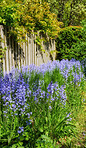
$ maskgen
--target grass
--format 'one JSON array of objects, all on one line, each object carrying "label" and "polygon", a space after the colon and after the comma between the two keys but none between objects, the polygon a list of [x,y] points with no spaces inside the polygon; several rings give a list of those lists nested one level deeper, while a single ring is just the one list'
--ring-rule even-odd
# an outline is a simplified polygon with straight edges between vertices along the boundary
[{"label": "grass", "polygon": [[85,100],[83,103],[81,108],[75,119],[75,124],[77,128],[78,132],[77,137],[72,139],[73,147],[76,148],[85,148],[86,146],[86,84],[85,86],[85,91],[84,89],[82,96],[83,94],[83,97]]},{"label": "grass", "polygon": [[73,119],[74,120],[74,124],[77,128],[77,130],[76,128],[77,132],[74,137],[73,135],[70,139],[70,137],[65,137],[59,140],[61,141],[57,142],[58,146],[58,147],[63,148],[86,148],[86,81],[85,83],[84,89],[82,93],[82,94],[84,101],[82,105],[80,111],[79,109],[77,114],[76,111],[74,111],[75,115]]}]

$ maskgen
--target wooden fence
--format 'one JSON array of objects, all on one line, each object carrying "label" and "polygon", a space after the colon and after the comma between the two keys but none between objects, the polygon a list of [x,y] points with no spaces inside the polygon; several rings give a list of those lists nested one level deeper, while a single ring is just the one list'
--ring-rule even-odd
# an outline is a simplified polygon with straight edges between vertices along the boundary
[{"label": "wooden fence", "polygon": [[[55,50],[55,40],[49,40],[49,41],[45,43],[46,42],[42,41],[42,46],[45,51],[44,53],[40,48],[40,46],[36,44],[35,40],[36,38],[36,34],[35,36],[33,32],[33,34],[29,36],[30,35],[26,34],[26,40],[25,42],[17,43],[14,38],[14,37],[9,35],[9,31],[7,27],[2,25],[0,25],[0,38],[1,36],[0,43],[0,48],[2,48],[2,49],[6,48],[6,51],[2,59],[0,59],[0,70],[4,69],[3,70],[4,75],[6,71],[8,74],[9,72],[12,68],[12,67],[16,68],[18,67],[19,69],[22,65],[26,66],[27,65],[29,66],[30,64],[34,64],[38,66],[43,63],[47,63],[50,60],[55,60],[55,55],[54,52],[52,57],[50,50],[51,51]],[[42,38],[42,34],[41,33],[40,38]],[[0,55],[2,54],[1,52]]]}]

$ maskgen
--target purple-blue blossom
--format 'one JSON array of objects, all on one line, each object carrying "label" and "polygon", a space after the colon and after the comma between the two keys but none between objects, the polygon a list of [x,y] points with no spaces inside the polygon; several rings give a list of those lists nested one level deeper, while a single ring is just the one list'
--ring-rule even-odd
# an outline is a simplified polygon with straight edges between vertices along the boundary
[{"label": "purple-blue blossom", "polygon": [[66,94],[65,90],[66,86],[62,85],[59,90],[59,94],[61,103],[64,105],[66,104],[67,95]]},{"label": "purple-blue blossom", "polygon": [[20,134],[20,133],[24,132],[24,127],[19,127],[18,133]]}]

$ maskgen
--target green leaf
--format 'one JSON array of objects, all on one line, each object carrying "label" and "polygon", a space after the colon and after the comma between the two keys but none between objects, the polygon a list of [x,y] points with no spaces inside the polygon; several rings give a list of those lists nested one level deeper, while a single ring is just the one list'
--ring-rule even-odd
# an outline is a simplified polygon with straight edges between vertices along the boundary
[{"label": "green leaf", "polygon": [[38,131],[43,132],[43,128],[42,127],[38,129],[40,130]]}]

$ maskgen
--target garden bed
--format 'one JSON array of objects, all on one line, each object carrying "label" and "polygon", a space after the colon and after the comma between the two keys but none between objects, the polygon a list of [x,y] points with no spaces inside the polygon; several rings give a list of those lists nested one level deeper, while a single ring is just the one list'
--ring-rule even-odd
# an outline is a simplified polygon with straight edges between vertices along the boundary
[{"label": "garden bed", "polygon": [[[19,70],[14,68],[10,73],[0,77],[0,120],[0,144],[1,148],[5,148],[9,147],[16,148],[16,147],[21,148],[49,148],[47,147],[54,148],[60,148],[63,146],[67,148],[72,147],[78,146],[85,147],[85,131],[86,133],[85,124],[86,120],[84,120],[86,108],[85,109],[86,98],[85,94],[86,90],[85,85],[86,87],[86,80],[80,62],[73,59],[69,61],[67,60],[48,62],[47,64],[43,64],[38,67],[34,65],[30,65],[30,67],[23,67]],[[81,138],[81,143],[80,140],[80,136]]]}]

